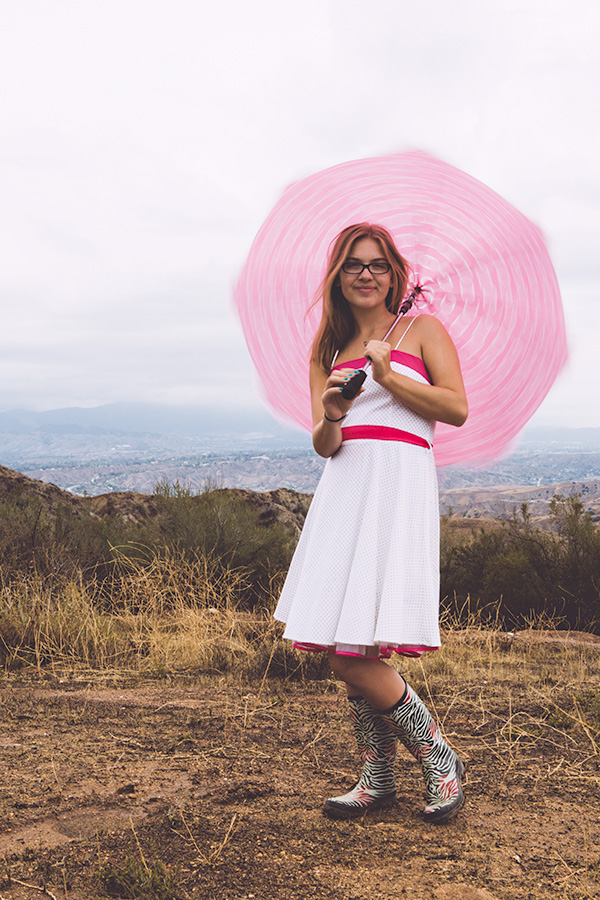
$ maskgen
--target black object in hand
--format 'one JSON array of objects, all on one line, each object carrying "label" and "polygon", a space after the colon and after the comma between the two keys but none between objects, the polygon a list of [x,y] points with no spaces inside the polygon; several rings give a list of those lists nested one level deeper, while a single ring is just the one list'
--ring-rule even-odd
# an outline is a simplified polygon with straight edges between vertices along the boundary
[{"label": "black object in hand", "polygon": [[343,399],[353,399],[358,395],[359,391],[367,376],[366,370],[359,370],[356,374],[351,377],[344,385],[341,392]]}]

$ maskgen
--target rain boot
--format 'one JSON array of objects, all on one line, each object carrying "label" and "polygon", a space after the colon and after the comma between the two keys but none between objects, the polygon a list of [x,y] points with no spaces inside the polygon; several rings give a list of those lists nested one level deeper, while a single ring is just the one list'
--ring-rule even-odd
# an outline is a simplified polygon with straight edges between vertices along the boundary
[{"label": "rain boot", "polygon": [[368,810],[378,808],[393,802],[396,796],[394,769],[397,742],[379,713],[361,696],[348,697],[355,736],[363,763],[363,769],[359,781],[351,791],[344,795],[327,799],[323,809],[324,813],[335,818],[348,818],[361,815]]},{"label": "rain boot", "polygon": [[428,710],[413,689],[406,682],[406,690],[404,695],[396,705],[381,715],[395,736],[404,744],[412,755],[421,763],[426,785],[426,804],[423,815],[426,819],[437,824],[446,822],[457,813],[464,803],[464,798],[461,781],[464,775],[464,765],[457,755],[442,738],[436,724]]}]

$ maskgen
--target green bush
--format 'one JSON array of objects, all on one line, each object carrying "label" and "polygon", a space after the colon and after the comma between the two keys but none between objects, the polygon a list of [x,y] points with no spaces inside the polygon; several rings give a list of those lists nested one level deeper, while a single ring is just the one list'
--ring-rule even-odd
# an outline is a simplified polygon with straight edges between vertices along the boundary
[{"label": "green bush", "polygon": [[125,522],[117,515],[100,518],[93,515],[90,504],[64,502],[50,512],[38,498],[25,495],[16,488],[0,505],[0,568],[3,583],[31,575],[62,580],[71,577],[97,583],[106,582],[106,606],[110,608],[115,581],[123,570],[123,560],[129,558],[139,564],[176,552],[183,560],[194,561],[198,554],[220,560],[223,568],[248,570],[248,576],[237,601],[241,606],[250,610],[263,605],[272,592],[269,588],[287,571],[295,543],[293,535],[283,525],[261,523],[259,513],[244,496],[223,490],[208,490],[197,496],[177,482],[173,485],[159,483],[154,495],[160,514],[141,522]]},{"label": "green bush", "polygon": [[177,482],[173,486],[161,481],[155,490],[154,496],[159,506],[162,537],[165,544],[191,554],[199,552],[208,555],[216,555],[228,566],[250,570],[251,576],[242,601],[242,607],[253,608],[265,602],[272,581],[287,571],[295,545],[295,539],[289,530],[279,524],[265,524],[260,521],[260,513],[243,497],[226,490],[209,490],[197,495]]},{"label": "green bush", "polygon": [[460,609],[466,598],[471,597],[470,610],[479,609],[483,619],[492,617],[511,627],[518,627],[544,614],[562,619],[567,626],[575,628],[596,628],[600,621],[599,597],[600,585],[600,531],[584,508],[579,496],[567,497],[556,495],[551,502],[550,509],[554,527],[553,531],[542,531],[533,525],[526,505],[522,506],[520,513],[494,531],[480,530],[472,539],[459,545],[442,541],[441,590],[446,608]]},{"label": "green bush", "polygon": [[154,861],[150,867],[141,854],[128,854],[122,864],[104,863],[98,870],[97,881],[99,886],[106,896],[123,900],[177,900],[178,894],[176,881],[162,861]]}]

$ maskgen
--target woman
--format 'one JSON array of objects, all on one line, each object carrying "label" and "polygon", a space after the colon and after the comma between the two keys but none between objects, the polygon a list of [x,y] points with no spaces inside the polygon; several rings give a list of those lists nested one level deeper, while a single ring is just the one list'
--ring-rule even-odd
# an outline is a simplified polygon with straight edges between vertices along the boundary
[{"label": "woman", "polygon": [[[456,350],[440,321],[425,315],[395,320],[408,285],[409,266],[384,228],[366,223],[346,227],[334,241],[322,287],[323,317],[314,341],[310,371],[314,447],[328,462],[316,492],[274,616],[287,623],[285,634],[299,649],[328,652],[333,673],[344,682],[364,767],[357,786],[350,793],[326,801],[324,812],[337,818],[357,815],[395,799],[394,760],[398,738],[421,763],[426,784],[425,818],[437,823],[449,820],[462,805],[463,763],[441,737],[426,707],[396,670],[383,661],[393,652],[414,657],[439,647],[439,515],[435,466],[431,447],[435,420],[461,426],[467,418],[467,403]],[[372,363],[362,391],[354,400],[344,399],[341,389],[368,357]]]}]

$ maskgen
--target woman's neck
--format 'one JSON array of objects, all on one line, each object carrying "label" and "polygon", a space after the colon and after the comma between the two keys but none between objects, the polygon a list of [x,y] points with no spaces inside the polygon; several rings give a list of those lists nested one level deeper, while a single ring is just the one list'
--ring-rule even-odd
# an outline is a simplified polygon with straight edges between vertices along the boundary
[{"label": "woman's neck", "polygon": [[381,340],[390,327],[397,318],[386,309],[364,310],[353,310],[357,331],[356,336],[365,342],[372,339]]}]

